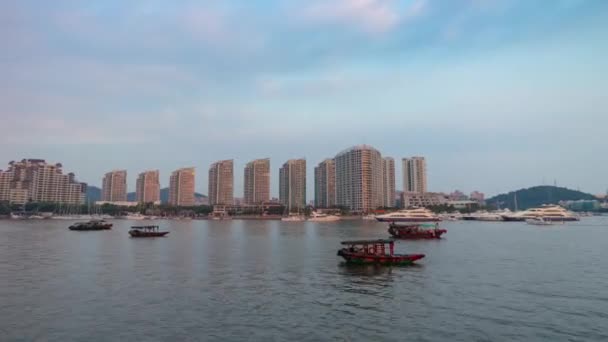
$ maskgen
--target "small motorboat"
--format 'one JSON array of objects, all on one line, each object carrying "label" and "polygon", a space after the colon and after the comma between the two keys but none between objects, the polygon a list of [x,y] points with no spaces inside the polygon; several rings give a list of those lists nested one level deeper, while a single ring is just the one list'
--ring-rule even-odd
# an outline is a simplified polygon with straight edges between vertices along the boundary
[{"label": "small motorboat", "polygon": [[358,264],[370,264],[393,265],[410,265],[416,261],[425,257],[425,254],[394,254],[394,241],[381,239],[377,240],[366,240],[344,241],[340,243],[348,247],[340,249],[337,253],[338,256],[342,256],[346,261],[347,263]]},{"label": "small motorboat", "polygon": [[405,239],[440,239],[443,234],[447,233],[447,229],[440,229],[437,223],[435,224],[421,224],[403,225],[399,225],[395,223],[390,223],[388,231],[394,238]]},{"label": "small motorboat", "polygon": [[104,230],[108,230],[112,228],[113,224],[105,221],[103,220],[91,220],[87,222],[82,222],[74,223],[73,225],[69,226],[69,230],[78,231],[91,231]]},{"label": "small motorboat", "polygon": [[130,230],[129,231],[129,235],[132,237],[162,237],[166,236],[169,232],[170,231],[160,231],[159,226],[153,225],[149,225],[151,226],[132,226]]},{"label": "small motorboat", "polygon": [[534,218],[526,219],[525,223],[532,225],[552,225],[553,223],[552,221],[546,220],[542,217],[536,217],[538,218]]}]

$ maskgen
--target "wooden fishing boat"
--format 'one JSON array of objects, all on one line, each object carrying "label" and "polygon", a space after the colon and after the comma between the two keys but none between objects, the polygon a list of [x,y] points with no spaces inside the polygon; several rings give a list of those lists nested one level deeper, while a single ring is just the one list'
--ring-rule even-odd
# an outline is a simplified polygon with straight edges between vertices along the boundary
[{"label": "wooden fishing boat", "polygon": [[425,257],[425,254],[394,254],[394,240],[377,239],[379,240],[366,240],[344,241],[340,243],[348,247],[340,249],[336,255],[341,256],[349,263],[358,264],[371,264],[394,265],[409,265],[416,261]]},{"label": "wooden fishing boat", "polygon": [[170,232],[166,231],[161,231],[159,230],[159,226],[153,225],[149,225],[151,226],[132,226],[130,230],[129,231],[129,235],[132,237],[161,237],[165,236]]},{"label": "wooden fishing boat", "polygon": [[78,222],[68,227],[69,230],[78,231],[88,231],[107,230],[112,229],[110,228],[114,225],[111,223],[107,222],[103,220],[91,220],[87,222]]},{"label": "wooden fishing boat", "polygon": [[393,237],[401,239],[440,239],[443,234],[447,233],[447,229],[440,229],[438,224],[419,224],[403,225],[399,225],[395,223],[390,223],[388,231]]}]

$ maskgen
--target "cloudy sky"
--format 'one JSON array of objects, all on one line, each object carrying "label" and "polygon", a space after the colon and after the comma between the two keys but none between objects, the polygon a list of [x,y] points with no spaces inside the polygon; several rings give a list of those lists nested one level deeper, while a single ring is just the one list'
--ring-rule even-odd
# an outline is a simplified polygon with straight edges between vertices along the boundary
[{"label": "cloudy sky", "polygon": [[[350,146],[365,143],[398,160],[411,155],[427,156],[430,191],[479,190],[492,194],[528,186],[553,183],[594,193],[606,192],[608,180],[608,1],[562,0],[337,0],[157,1],[153,0],[43,1],[4,0],[0,4],[0,169],[13,159],[40,158],[62,163],[82,180],[100,186],[103,172],[123,167],[129,171],[129,188],[133,191],[137,172],[157,167],[166,186],[170,170],[186,166],[197,166],[197,189],[206,194],[208,164],[219,159],[235,159],[235,196],[242,196],[242,166],[253,158],[271,157],[274,195],[278,193],[278,168],[286,159],[304,157],[308,160],[309,200],[313,196],[312,169],[316,163]],[[397,188],[402,189],[399,164]]]}]

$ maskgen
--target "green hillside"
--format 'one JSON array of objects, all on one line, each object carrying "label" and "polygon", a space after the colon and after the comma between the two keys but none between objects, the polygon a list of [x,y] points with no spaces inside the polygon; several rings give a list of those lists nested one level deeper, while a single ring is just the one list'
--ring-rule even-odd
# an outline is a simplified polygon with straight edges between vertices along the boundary
[{"label": "green hillside", "polygon": [[561,187],[549,186],[538,186],[525,189],[523,189],[496,196],[486,200],[487,205],[503,208],[508,208],[511,210],[515,210],[515,198],[517,201],[517,207],[521,210],[539,206],[543,204],[556,204],[560,201],[573,200],[590,200],[597,199],[593,195],[586,193]]}]

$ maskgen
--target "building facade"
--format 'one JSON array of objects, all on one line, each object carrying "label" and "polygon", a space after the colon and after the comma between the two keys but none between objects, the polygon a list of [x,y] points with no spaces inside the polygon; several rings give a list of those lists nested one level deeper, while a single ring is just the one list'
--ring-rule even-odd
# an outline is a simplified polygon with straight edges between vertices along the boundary
[{"label": "building facade", "polygon": [[402,161],[403,177],[404,191],[407,192],[427,193],[427,175],[426,162],[424,157],[413,157],[411,158],[403,158]]},{"label": "building facade", "polygon": [[316,208],[330,208],[336,206],[336,194],[335,171],[335,161],[332,159],[327,159],[319,163],[315,170],[315,201],[314,203]]},{"label": "building facade", "polygon": [[29,202],[49,202],[67,204],[84,204],[86,199],[86,194],[87,186],[85,183],[77,182],[73,173],[63,174],[62,168],[62,164],[48,164],[45,160],[39,159],[24,159],[20,162],[9,162],[9,168],[5,171],[0,171],[0,201],[7,201],[12,203],[21,204]]},{"label": "building facade", "polygon": [[127,201],[127,170],[115,170],[105,174],[102,183],[102,200],[108,202],[123,202]]},{"label": "building facade", "polygon": [[339,153],[335,158],[336,188],[336,204],[356,212],[369,212],[383,205],[382,170],[383,160],[379,151],[372,147],[367,145],[359,145],[351,148]]},{"label": "building facade", "polygon": [[212,164],[209,169],[208,191],[209,201],[210,205],[232,205],[234,202],[234,192],[233,194],[234,185],[233,168],[234,170],[233,160],[222,160],[224,161],[219,161]]},{"label": "building facade", "polygon": [[409,192],[403,192],[401,198],[402,208],[421,207],[425,207],[443,205],[447,204],[449,200],[445,194],[439,193],[431,193]]},{"label": "building facade", "polygon": [[395,190],[396,192],[395,179],[395,163],[393,158],[389,157],[385,157],[382,161],[382,172],[383,202],[382,206],[385,207],[394,208],[396,205]]},{"label": "building facade", "polygon": [[195,206],[195,167],[190,167],[188,168],[181,168],[171,173],[169,184],[169,204],[176,206]]},{"label": "building facade", "polygon": [[138,203],[151,203],[160,204],[160,187],[159,170],[150,170],[149,171],[145,171],[139,174],[136,183],[136,199]]},{"label": "building facade", "polygon": [[289,160],[279,169],[279,199],[281,204],[282,204],[291,212],[303,210],[306,206],[306,159],[292,159],[294,160]]},{"label": "building facade", "polygon": [[270,159],[260,159],[249,162],[244,169],[244,202],[249,205],[262,203],[270,200]]}]

